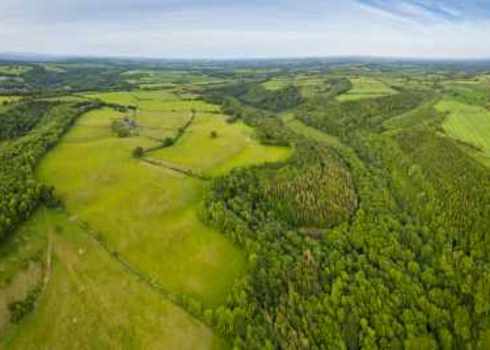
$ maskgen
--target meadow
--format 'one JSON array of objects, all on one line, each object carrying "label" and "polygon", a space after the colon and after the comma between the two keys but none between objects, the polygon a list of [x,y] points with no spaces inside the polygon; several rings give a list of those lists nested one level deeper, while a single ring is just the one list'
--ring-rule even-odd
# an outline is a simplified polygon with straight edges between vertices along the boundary
[{"label": "meadow", "polygon": [[[164,298],[155,290],[147,286],[136,276],[131,274],[82,229],[76,224],[76,220],[67,216],[61,211],[42,208],[21,228],[34,234],[29,243],[33,239],[49,241],[50,249],[46,248],[43,257],[43,291],[35,310],[24,318],[21,324],[12,324],[1,338],[0,347],[11,349],[85,349],[89,348],[120,349],[136,348],[147,349],[221,349],[225,344],[206,327],[181,309]],[[52,262],[47,264],[46,254]]]},{"label": "meadow", "polygon": [[0,106],[4,104],[4,103],[8,103],[19,100],[22,97],[16,96],[0,96]]},{"label": "meadow", "polygon": [[383,82],[375,78],[365,77],[356,77],[350,79],[354,87],[346,93],[339,96],[337,98],[338,101],[348,101],[373,98],[395,94],[398,93]]},{"label": "meadow", "polygon": [[0,65],[0,75],[5,74],[5,75],[14,76],[20,76],[25,73],[33,69],[29,66],[21,65]]},{"label": "meadow", "polygon": [[453,100],[443,100],[435,106],[439,111],[449,113],[442,125],[446,133],[450,136],[473,146],[472,153],[478,159],[486,164],[490,164],[490,111],[482,107],[469,105]]},{"label": "meadow", "polygon": [[[197,111],[197,121],[179,143],[170,148],[148,153],[147,158],[157,158],[187,166],[196,166],[210,174],[223,172],[237,166],[282,159],[290,153],[287,149],[266,148],[253,139],[251,130],[242,125],[227,125],[222,117],[211,114],[217,108],[200,101],[181,101],[170,95],[167,100],[159,92],[138,93],[138,111],[135,117],[142,130],[139,136],[127,138],[119,138],[112,133],[110,125],[113,120],[122,115],[109,109],[93,112],[83,117],[66,136],[58,147],[49,153],[38,169],[38,176],[43,182],[55,184],[58,192],[69,212],[101,234],[110,247],[149,277],[158,281],[171,293],[182,293],[197,298],[207,306],[214,306],[224,301],[227,291],[235,280],[245,272],[246,264],[244,255],[221,235],[200,222],[197,211],[205,186],[204,181],[173,171],[167,167],[149,164],[131,157],[132,150],[138,146],[149,148],[159,144],[153,138],[171,133],[188,121],[191,108]],[[124,103],[135,102],[133,94],[118,93],[96,96],[110,102]],[[210,137],[210,132],[221,126],[216,140]],[[145,130],[149,127],[152,138]],[[238,145],[234,147],[226,147],[232,144]]]}]

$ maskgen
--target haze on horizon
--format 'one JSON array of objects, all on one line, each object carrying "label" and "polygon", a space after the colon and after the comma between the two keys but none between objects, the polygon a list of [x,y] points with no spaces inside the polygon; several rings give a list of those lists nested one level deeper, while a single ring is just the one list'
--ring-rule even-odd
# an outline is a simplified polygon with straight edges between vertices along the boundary
[{"label": "haze on horizon", "polygon": [[233,58],[276,57],[353,56],[369,56],[431,58],[490,58],[488,39],[490,32],[490,0],[444,0],[308,0],[300,2],[293,0],[114,0],[2,0],[0,4],[0,52],[31,52],[47,54],[175,58]]}]

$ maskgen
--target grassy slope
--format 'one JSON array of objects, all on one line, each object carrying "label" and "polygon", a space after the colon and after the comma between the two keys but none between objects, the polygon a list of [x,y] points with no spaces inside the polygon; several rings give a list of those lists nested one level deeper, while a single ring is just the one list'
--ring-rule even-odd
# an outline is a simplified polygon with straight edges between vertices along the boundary
[{"label": "grassy slope", "polygon": [[478,159],[487,164],[490,164],[490,112],[484,108],[476,106],[469,105],[455,101],[449,100],[443,100],[435,106],[439,111],[450,112],[442,126],[448,135],[455,138],[475,146],[481,151],[473,153]]},{"label": "grassy slope", "polygon": [[0,75],[3,74],[15,75],[19,76],[27,72],[33,68],[29,66],[9,65],[0,65]]},{"label": "grassy slope", "polygon": [[360,99],[380,97],[397,93],[392,89],[382,82],[373,78],[363,77],[350,79],[354,87],[346,93],[341,95],[337,97],[337,100],[342,101],[356,100]]},{"label": "grassy slope", "polygon": [[16,96],[0,96],[0,105],[4,105],[3,104],[5,101],[10,102],[15,101],[20,99],[22,97]]},{"label": "grassy slope", "polygon": [[[260,145],[254,138],[252,129],[241,123],[227,124],[224,116],[208,115],[204,114],[197,117],[194,123],[178,144],[173,147],[160,150],[149,155],[151,157],[167,161],[188,167],[203,174],[218,175],[237,167],[284,159],[289,156],[290,152],[288,148],[266,146]],[[219,135],[213,139],[210,135],[213,130]]]},{"label": "grassy slope", "polygon": [[223,346],[210,330],[177,307],[165,300],[155,291],[145,285],[133,275],[129,273],[91,238],[61,212],[42,209],[24,226],[29,230],[44,238],[49,235],[52,247],[52,263],[49,275],[49,280],[34,312],[26,317],[19,325],[12,326],[0,342],[0,346],[10,349],[139,349],[200,349],[219,348]]}]

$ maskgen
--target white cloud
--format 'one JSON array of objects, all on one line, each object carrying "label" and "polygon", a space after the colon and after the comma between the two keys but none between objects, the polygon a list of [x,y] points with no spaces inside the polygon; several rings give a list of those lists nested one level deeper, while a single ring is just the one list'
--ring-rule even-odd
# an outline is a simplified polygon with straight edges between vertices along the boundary
[{"label": "white cloud", "polygon": [[[291,0],[282,0],[275,4],[253,7],[251,2],[246,6],[215,1],[211,11],[207,6],[180,7],[175,5],[178,1],[168,2],[157,11],[134,10],[110,12],[106,3],[101,11],[95,4],[95,0],[81,1],[54,0],[49,6],[60,5],[64,14],[59,21],[57,15],[50,20],[46,13],[51,7],[41,9],[38,0],[19,0],[14,7],[12,0],[1,0],[0,11],[4,16],[0,23],[1,51],[21,51],[47,53],[115,56],[180,57],[250,57],[358,55],[425,57],[490,57],[490,45],[484,45],[490,32],[490,20],[454,23],[435,20],[429,12],[416,5],[403,5],[396,8],[404,16],[382,9],[364,5],[352,0],[339,2],[314,0],[309,2],[310,6],[299,5]],[[5,17],[5,13],[13,13],[22,8],[21,2],[34,4],[29,13]],[[422,16],[432,19],[430,24],[422,23],[412,18]],[[120,6],[130,8],[134,5],[134,1],[124,0]],[[157,6],[158,0],[143,0],[148,7]],[[90,10],[100,10],[95,21],[90,15]],[[68,16],[73,9],[84,9],[79,14]]]}]

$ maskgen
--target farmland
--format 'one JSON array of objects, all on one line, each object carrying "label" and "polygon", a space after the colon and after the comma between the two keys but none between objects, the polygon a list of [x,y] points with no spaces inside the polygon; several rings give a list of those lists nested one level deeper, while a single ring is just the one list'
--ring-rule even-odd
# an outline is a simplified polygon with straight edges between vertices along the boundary
[{"label": "farmland", "polygon": [[441,101],[436,107],[441,111],[448,112],[449,114],[442,126],[448,135],[467,143],[476,148],[475,153],[481,157],[481,159],[487,158],[487,164],[490,159],[490,112],[486,109],[481,107],[468,105],[459,102],[451,101]]},{"label": "farmland", "polygon": [[0,86],[5,92],[0,110],[0,349],[385,349],[487,349],[490,342],[489,237],[490,88],[486,71],[414,63],[342,64],[317,61],[169,62],[138,62],[97,59],[11,66],[19,80]]},{"label": "farmland", "polygon": [[354,87],[346,93],[336,98],[340,101],[345,101],[361,99],[379,97],[394,94],[397,92],[391,88],[381,81],[373,78],[359,77],[350,79]]}]

